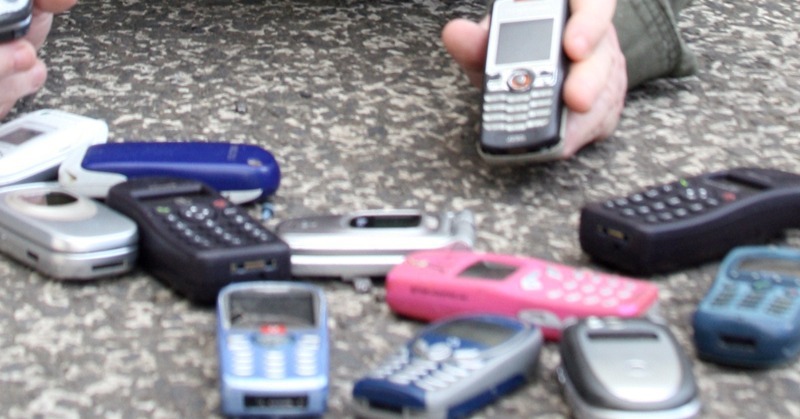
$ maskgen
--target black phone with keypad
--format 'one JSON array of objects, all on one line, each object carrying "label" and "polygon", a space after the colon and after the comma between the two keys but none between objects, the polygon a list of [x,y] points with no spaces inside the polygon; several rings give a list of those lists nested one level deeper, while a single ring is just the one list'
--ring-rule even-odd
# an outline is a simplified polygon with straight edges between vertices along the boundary
[{"label": "black phone with keypad", "polygon": [[145,269],[195,304],[211,305],[215,302],[219,291],[227,284],[245,281],[290,279],[290,251],[287,244],[244,210],[230,202],[217,191],[199,181],[166,177],[141,177],[118,184],[110,188],[106,204],[133,219],[139,225],[140,239],[140,261]]},{"label": "black phone with keypad", "polygon": [[800,227],[800,175],[774,169],[743,167],[698,175],[650,187],[635,193],[588,204],[581,211],[579,233],[581,248],[597,262],[639,276],[671,272],[721,258],[733,248],[741,245],[765,243],[780,237],[786,229]]}]

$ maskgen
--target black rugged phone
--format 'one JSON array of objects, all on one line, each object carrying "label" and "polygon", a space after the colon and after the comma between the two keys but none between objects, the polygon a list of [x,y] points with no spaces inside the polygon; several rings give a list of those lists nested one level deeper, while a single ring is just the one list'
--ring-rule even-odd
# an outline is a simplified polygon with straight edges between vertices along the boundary
[{"label": "black rugged phone", "polygon": [[800,175],[773,169],[759,168],[736,168],[681,179],[646,189],[626,196],[588,204],[581,211],[579,233],[581,248],[598,262],[640,276],[673,271],[721,258],[733,248],[742,245],[764,243],[781,236],[785,229],[800,227]]},{"label": "black rugged phone", "polygon": [[140,260],[145,268],[180,294],[197,304],[213,304],[221,288],[230,283],[254,280],[290,279],[290,251],[288,245],[245,211],[224,198],[221,194],[204,183],[193,180],[163,177],[141,177],[118,184],[110,188],[106,204],[133,219],[139,225],[140,239]]}]

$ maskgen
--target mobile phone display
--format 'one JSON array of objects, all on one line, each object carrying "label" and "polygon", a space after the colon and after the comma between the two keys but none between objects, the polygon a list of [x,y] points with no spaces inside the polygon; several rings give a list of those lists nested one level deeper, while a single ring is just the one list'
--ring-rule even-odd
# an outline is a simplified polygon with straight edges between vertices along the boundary
[{"label": "mobile phone display", "polygon": [[651,418],[678,419],[698,417],[701,407],[699,392],[689,359],[667,327],[644,319],[592,318],[582,320],[566,329],[559,347],[561,363],[557,370],[557,376],[562,386],[567,402],[572,409],[573,416],[579,419],[590,418]]},{"label": "mobile phone display", "polygon": [[430,325],[369,374],[356,382],[353,388],[354,408],[361,417],[374,418],[452,418],[465,417],[533,379],[542,345],[542,336],[540,330],[505,316],[477,315],[450,318]]},{"label": "mobile phone display", "polygon": [[757,168],[735,168],[680,179],[630,194],[588,204],[581,210],[579,234],[581,247],[598,262],[637,275],[664,273],[686,268],[724,257],[727,252],[737,246],[764,243],[780,237],[786,229],[800,227],[800,175],[773,169]]},{"label": "mobile phone display", "polygon": [[649,282],[577,268],[533,258],[466,251],[443,250],[412,253],[404,262],[390,271],[386,279],[386,301],[393,312],[409,317],[426,320],[435,320],[458,314],[492,313],[510,316],[541,327],[546,338],[555,340],[559,338],[563,328],[581,318],[592,316],[638,317],[657,313],[658,286]]},{"label": "mobile phone display", "polygon": [[562,35],[568,14],[568,2],[563,0],[496,0],[493,4],[490,20],[489,37],[487,47],[480,141],[478,149],[483,158],[492,163],[554,160],[560,157],[566,118],[562,97],[563,84],[566,72],[566,59],[562,49]]},{"label": "mobile phone display", "polygon": [[791,248],[764,246],[744,246],[732,250],[722,262],[713,285],[700,303],[693,317],[694,339],[699,358],[724,365],[747,367],[767,367],[786,363],[796,359],[800,351],[800,251]]},{"label": "mobile phone display", "polygon": [[197,304],[213,304],[220,289],[229,283],[258,280],[286,279],[290,277],[289,246],[242,209],[233,204],[205,183],[188,179],[155,177],[142,177],[129,180],[111,187],[106,203],[136,221],[139,226],[142,251],[140,255],[143,266],[180,294]]},{"label": "mobile phone display", "polygon": [[75,280],[85,280],[120,274],[128,271],[133,267],[138,255],[138,228],[132,220],[98,202],[70,193],[54,182],[40,182],[0,187],[0,251],[20,262],[54,279]]},{"label": "mobile phone display", "polygon": [[229,284],[220,291],[217,304],[217,330],[220,367],[221,402],[223,414],[231,416],[310,417],[322,416],[326,408],[328,388],[328,347],[327,312],[324,294],[318,287],[302,283],[263,281]]}]

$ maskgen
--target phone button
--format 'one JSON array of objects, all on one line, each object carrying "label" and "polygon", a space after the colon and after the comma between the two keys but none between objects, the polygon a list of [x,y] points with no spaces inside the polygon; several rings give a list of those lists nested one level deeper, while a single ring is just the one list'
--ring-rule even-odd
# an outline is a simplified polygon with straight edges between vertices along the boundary
[{"label": "phone button", "polygon": [[534,78],[533,74],[526,70],[516,70],[509,76],[507,84],[512,91],[526,91],[530,89],[533,84]]}]

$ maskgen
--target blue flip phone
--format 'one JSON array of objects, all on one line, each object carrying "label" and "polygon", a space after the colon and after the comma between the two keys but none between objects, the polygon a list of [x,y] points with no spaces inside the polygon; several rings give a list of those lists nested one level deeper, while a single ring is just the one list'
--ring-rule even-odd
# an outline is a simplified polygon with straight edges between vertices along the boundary
[{"label": "blue flip phone", "polygon": [[219,191],[232,202],[239,203],[261,200],[275,193],[280,184],[280,171],[277,161],[269,151],[254,145],[213,142],[126,142],[100,144],[82,149],[68,156],[59,169],[59,181],[65,188],[81,195],[102,199],[106,197],[111,186],[129,179],[150,176],[165,176],[183,178],[200,181]]},{"label": "blue flip phone", "polygon": [[797,357],[800,352],[800,251],[784,247],[758,246],[738,247],[730,252],[722,263],[712,287],[700,303],[693,317],[694,341],[700,358],[719,364],[752,368],[767,367],[787,362]]},{"label": "blue flip phone", "polygon": [[222,414],[230,416],[251,416],[296,417],[320,416],[325,412],[327,403],[329,343],[328,339],[326,305],[322,290],[316,286],[295,282],[256,281],[231,284],[220,290],[217,303],[218,324],[217,330],[220,368]]}]

